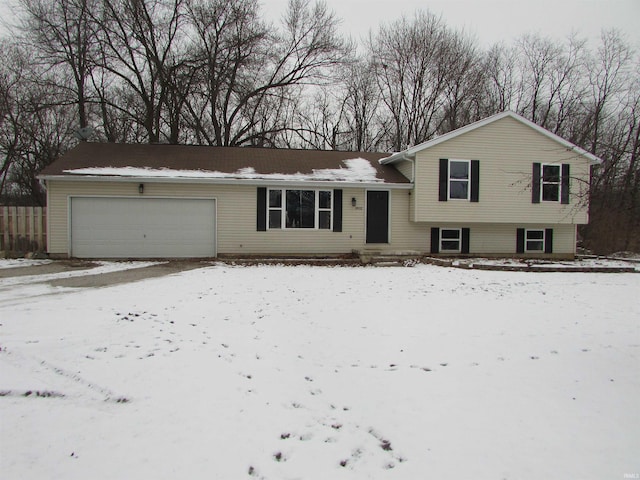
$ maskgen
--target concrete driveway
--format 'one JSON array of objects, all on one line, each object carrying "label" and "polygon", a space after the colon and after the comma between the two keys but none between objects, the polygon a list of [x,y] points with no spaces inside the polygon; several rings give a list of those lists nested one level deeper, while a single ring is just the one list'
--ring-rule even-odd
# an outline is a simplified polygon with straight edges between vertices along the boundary
[{"label": "concrete driveway", "polygon": [[[189,270],[210,266],[213,262],[196,260],[173,260],[164,262],[160,261],[152,265],[115,271],[92,274],[91,270],[102,265],[98,262],[78,260],[61,260],[39,265],[18,266],[0,269],[0,279],[7,278],[33,276],[37,278],[28,283],[47,283],[53,286],[60,287],[80,288],[85,287],[100,287],[133,282],[150,278],[154,278]],[[37,277],[64,274],[68,272],[77,272],[87,270],[83,275],[64,278],[46,279],[39,282]]]}]

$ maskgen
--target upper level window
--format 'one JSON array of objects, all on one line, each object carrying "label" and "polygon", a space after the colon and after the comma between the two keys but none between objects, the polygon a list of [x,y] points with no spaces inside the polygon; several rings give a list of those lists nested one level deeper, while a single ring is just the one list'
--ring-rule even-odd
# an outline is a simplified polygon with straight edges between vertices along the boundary
[{"label": "upper level window", "polygon": [[451,200],[466,200],[472,202],[479,202],[479,178],[480,160],[470,160],[452,159],[440,158],[439,163],[438,190],[438,200],[445,202]]},{"label": "upper level window", "polygon": [[552,164],[542,164],[541,187],[541,197],[543,201],[560,201],[561,179],[561,166]]},{"label": "upper level window", "polygon": [[570,164],[544,164],[535,162],[533,165],[532,190],[532,203],[549,202],[559,202],[563,204],[569,204],[570,198]]},{"label": "upper level window", "polygon": [[470,178],[470,160],[449,160],[449,199],[460,199],[469,200],[469,196],[470,190],[469,186]]},{"label": "upper level window", "polygon": [[291,229],[331,229],[332,217],[332,191],[277,189],[270,189],[268,196],[268,221],[269,229],[278,229],[282,228]]}]

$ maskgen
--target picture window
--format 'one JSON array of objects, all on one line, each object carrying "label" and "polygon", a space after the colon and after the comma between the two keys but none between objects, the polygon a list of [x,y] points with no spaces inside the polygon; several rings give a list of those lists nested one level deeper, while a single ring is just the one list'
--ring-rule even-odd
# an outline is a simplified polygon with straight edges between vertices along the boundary
[{"label": "picture window", "polygon": [[320,190],[270,189],[268,197],[268,223],[269,229],[332,229],[332,191]]}]

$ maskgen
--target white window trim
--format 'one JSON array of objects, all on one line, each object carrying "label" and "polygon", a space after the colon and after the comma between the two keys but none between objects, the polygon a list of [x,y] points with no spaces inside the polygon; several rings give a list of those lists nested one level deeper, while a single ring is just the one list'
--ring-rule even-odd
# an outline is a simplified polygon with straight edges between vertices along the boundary
[{"label": "white window trim", "polygon": [[[462,249],[462,228],[440,228],[439,235],[440,236],[439,241],[439,252],[444,253],[461,253]],[[443,240],[443,232],[446,231],[458,231],[458,236],[457,240],[459,245],[458,249],[443,249],[443,241],[456,241],[456,239],[448,238]]]},{"label": "white window trim", "polygon": [[[333,209],[334,195],[334,190],[330,189],[298,188],[285,187],[281,188],[267,188],[267,218],[266,220],[267,230],[307,231],[314,230],[329,231],[333,231],[334,215]],[[314,228],[296,228],[286,227],[286,194],[287,190],[298,191],[314,191]],[[269,207],[270,191],[281,191],[281,207]],[[272,228],[270,225],[270,212],[278,210],[281,212],[281,224],[280,228]],[[329,208],[319,208],[319,197],[321,191],[325,191],[330,192],[330,204]],[[328,228],[319,228],[319,215],[321,211],[326,212],[330,212],[330,224]]]},{"label": "white window trim", "polygon": [[[453,201],[459,200],[460,201],[470,201],[471,187],[471,160],[463,159],[448,159],[448,179],[447,192],[448,200]],[[459,198],[451,197],[451,181],[462,182],[466,180],[457,179],[451,177],[451,162],[464,162],[468,164],[468,169],[467,167],[468,175],[466,181],[467,183],[467,198]]]},{"label": "white window trim", "polygon": [[[525,229],[524,242],[524,249],[525,253],[545,253],[546,238],[546,234],[545,229]],[[529,249],[527,243],[531,241],[532,243],[533,241],[538,242],[542,242],[542,249]],[[542,232],[542,239],[528,239],[529,232]]]},{"label": "white window trim", "polygon": [[[266,221],[267,229],[271,229],[270,222],[270,213],[273,211],[280,211],[281,227],[279,228],[272,228],[275,230],[281,230],[282,226],[284,214],[284,204],[285,200],[282,196],[283,192],[282,189],[268,189],[267,192],[267,214],[266,212],[267,217]],[[271,207],[270,202],[271,195],[271,191],[281,191],[280,203],[280,207]]]},{"label": "white window trim", "polygon": [[[555,163],[541,163],[540,170],[540,201],[542,202],[557,203],[561,202],[562,194],[562,185],[563,181],[562,174],[562,165]],[[551,166],[558,167],[559,173],[558,182],[544,182],[544,166]],[[544,200],[544,185],[555,185],[558,184],[558,198],[554,200]]]}]

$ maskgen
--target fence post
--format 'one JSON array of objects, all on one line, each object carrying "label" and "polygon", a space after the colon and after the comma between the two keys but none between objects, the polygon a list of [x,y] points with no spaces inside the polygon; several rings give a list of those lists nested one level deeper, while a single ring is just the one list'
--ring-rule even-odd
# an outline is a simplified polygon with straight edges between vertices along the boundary
[{"label": "fence post", "polygon": [[4,228],[3,229],[3,250],[11,250],[12,243],[11,240],[10,215],[9,207],[3,207],[2,211],[3,223]]}]

